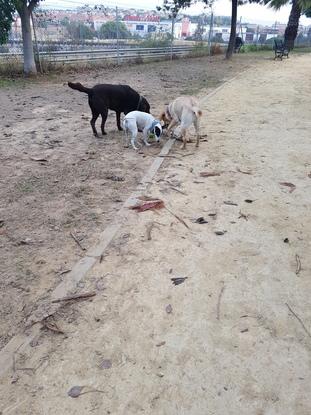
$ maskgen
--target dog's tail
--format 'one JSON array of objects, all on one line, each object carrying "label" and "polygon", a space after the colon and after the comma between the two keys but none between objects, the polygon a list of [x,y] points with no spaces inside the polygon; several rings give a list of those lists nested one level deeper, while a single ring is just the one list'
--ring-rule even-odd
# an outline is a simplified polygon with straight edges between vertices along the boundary
[{"label": "dog's tail", "polygon": [[193,105],[192,110],[196,116],[196,117],[200,117],[202,116],[202,112],[200,108],[196,106],[194,106]]},{"label": "dog's tail", "polygon": [[81,92],[87,93],[89,95],[91,93],[92,89],[90,88],[85,87],[80,83],[76,83],[68,82],[68,86],[73,89],[76,90],[77,90]]}]

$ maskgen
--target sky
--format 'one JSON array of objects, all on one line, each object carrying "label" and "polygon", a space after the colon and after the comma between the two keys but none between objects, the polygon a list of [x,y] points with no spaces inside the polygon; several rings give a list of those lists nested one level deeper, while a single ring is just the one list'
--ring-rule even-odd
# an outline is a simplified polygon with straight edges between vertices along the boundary
[{"label": "sky", "polygon": [[[242,22],[265,24],[272,24],[276,22],[283,23],[287,23],[288,18],[290,11],[290,6],[285,6],[276,12],[267,7],[256,4],[248,4],[238,7],[238,19],[242,18]],[[140,8],[148,10],[155,9],[155,7],[162,4],[162,0],[118,0],[116,1],[110,0],[46,0],[42,4],[44,7],[65,9],[78,7],[86,4],[90,5],[102,4],[106,6],[114,6]],[[228,0],[216,0],[213,7],[214,15],[231,16],[231,2]],[[194,5],[187,9],[187,13],[192,14],[199,14],[203,12],[203,3]],[[311,25],[311,20],[303,16],[300,20],[300,23],[304,25]]]}]

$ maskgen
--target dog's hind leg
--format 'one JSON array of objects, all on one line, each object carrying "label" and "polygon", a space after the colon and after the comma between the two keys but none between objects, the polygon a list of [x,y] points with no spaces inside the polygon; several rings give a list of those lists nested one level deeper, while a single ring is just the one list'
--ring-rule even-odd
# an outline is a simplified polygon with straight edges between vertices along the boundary
[{"label": "dog's hind leg", "polygon": [[92,109],[92,118],[90,122],[93,132],[94,136],[97,137],[98,137],[98,135],[95,124],[97,119],[98,119],[99,115],[100,114],[96,111]]},{"label": "dog's hind leg", "polygon": [[105,131],[105,124],[107,119],[108,113],[108,108],[105,108],[101,113],[102,120],[101,127],[102,134],[104,135],[108,134]]},{"label": "dog's hind leg", "polygon": [[121,113],[117,111],[116,112],[116,118],[118,130],[121,131],[123,130],[120,122],[120,117]]}]

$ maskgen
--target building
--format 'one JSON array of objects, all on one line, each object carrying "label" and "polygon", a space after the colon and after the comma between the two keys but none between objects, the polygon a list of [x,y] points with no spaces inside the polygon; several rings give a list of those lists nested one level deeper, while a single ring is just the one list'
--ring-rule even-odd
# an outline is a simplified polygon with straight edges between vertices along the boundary
[{"label": "building", "polygon": [[127,28],[131,33],[133,35],[137,35],[143,37],[151,33],[156,32],[160,32],[160,17],[156,15],[124,15],[123,21]]}]

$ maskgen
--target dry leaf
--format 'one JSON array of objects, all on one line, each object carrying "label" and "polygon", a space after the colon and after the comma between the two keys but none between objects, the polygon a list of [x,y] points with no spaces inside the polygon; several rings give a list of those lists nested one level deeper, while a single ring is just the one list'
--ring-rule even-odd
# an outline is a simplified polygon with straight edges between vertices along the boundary
[{"label": "dry leaf", "polygon": [[74,386],[67,392],[68,396],[69,396],[73,398],[76,398],[80,396],[82,391],[84,387],[85,386]]},{"label": "dry leaf", "polygon": [[112,367],[112,363],[111,360],[107,359],[104,359],[100,364],[100,368],[103,369],[110,369]]},{"label": "dry leaf", "polygon": [[49,161],[45,158],[39,157],[30,157],[31,160],[39,162],[47,162]]},{"label": "dry leaf", "polygon": [[289,187],[290,188],[289,193],[292,193],[296,188],[297,187],[293,184],[289,182],[280,182],[279,184],[283,186]]},{"label": "dry leaf", "polygon": [[158,209],[164,208],[165,206],[163,201],[159,199],[155,199],[157,200],[152,200],[144,202],[145,203],[140,203],[134,206],[131,206],[130,209],[135,210],[139,213],[147,210]]},{"label": "dry leaf", "polygon": [[171,304],[168,304],[165,309],[167,314],[171,314],[173,310]]},{"label": "dry leaf", "polygon": [[171,282],[172,281],[174,285],[179,285],[183,283],[184,283],[184,281],[188,278],[186,277],[178,277],[176,278],[171,278]]}]

